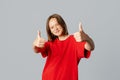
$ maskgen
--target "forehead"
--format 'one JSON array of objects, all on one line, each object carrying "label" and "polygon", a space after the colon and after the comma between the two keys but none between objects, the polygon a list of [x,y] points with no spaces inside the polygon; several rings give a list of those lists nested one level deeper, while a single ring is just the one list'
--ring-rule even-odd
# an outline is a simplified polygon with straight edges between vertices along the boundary
[{"label": "forehead", "polygon": [[58,23],[57,19],[55,18],[51,18],[49,21],[49,25],[52,25]]}]

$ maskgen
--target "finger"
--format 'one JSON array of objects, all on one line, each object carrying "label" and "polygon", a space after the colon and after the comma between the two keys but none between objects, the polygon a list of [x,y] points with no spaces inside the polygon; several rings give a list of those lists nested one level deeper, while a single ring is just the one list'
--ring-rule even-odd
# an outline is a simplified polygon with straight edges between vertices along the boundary
[{"label": "finger", "polygon": [[37,37],[40,38],[41,36],[40,30],[38,30],[37,33],[38,33]]},{"label": "finger", "polygon": [[79,31],[82,32],[83,31],[82,24],[80,21],[79,26]]}]

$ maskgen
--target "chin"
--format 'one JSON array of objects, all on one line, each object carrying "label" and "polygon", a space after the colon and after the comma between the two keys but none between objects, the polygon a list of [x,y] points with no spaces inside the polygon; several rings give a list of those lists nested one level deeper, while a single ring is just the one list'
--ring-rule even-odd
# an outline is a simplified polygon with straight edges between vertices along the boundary
[{"label": "chin", "polygon": [[57,36],[61,36],[58,34],[54,35]]},{"label": "chin", "polygon": [[56,36],[61,36],[63,34],[59,33],[57,34],[53,34]]}]

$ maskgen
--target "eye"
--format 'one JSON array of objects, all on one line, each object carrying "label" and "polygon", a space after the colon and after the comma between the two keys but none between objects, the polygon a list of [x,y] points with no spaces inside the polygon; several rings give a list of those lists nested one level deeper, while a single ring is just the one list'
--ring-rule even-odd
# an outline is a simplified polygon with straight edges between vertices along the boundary
[{"label": "eye", "polygon": [[59,26],[59,24],[54,25],[57,26]]}]

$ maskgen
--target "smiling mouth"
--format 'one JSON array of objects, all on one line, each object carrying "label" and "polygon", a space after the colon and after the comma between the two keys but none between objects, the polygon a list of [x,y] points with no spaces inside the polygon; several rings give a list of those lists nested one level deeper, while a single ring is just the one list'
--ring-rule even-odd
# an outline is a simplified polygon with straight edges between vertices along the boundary
[{"label": "smiling mouth", "polygon": [[55,32],[55,33],[59,33],[61,31],[58,30],[56,31]]}]

